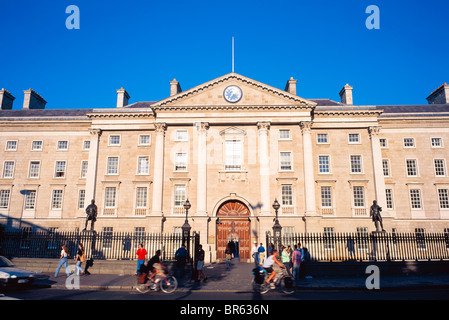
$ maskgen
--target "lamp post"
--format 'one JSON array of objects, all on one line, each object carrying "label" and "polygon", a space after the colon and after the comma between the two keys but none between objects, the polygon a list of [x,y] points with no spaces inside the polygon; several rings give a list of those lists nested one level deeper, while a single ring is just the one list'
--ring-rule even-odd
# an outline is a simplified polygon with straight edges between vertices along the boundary
[{"label": "lamp post", "polygon": [[190,237],[190,233],[191,227],[188,222],[188,211],[191,207],[191,205],[188,198],[184,204],[184,208],[186,213],[186,217],[184,225],[182,226],[183,240],[183,242],[184,244],[187,239],[187,248],[189,251]]},{"label": "lamp post", "polygon": [[275,244],[275,248],[277,247],[278,252],[281,252],[280,248],[281,244],[281,235],[282,227],[279,223],[278,216],[278,211],[280,207],[280,205],[276,198],[272,206],[275,211],[275,223],[273,226],[273,231]]}]

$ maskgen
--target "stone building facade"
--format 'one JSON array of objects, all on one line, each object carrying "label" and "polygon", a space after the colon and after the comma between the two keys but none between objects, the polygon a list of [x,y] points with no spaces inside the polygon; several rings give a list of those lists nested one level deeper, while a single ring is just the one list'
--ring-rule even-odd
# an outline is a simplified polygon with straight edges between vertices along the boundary
[{"label": "stone building facade", "polygon": [[26,90],[23,109],[12,110],[14,96],[3,88],[0,92],[0,223],[8,228],[30,228],[52,230],[83,230],[86,216],[85,208],[94,198],[98,207],[96,231],[159,232],[179,232],[187,216],[182,204],[188,199],[192,206],[187,215],[193,230],[200,233],[207,250],[219,257],[227,241],[233,237],[239,239],[243,255],[248,257],[253,241],[263,241],[266,231],[271,231],[275,214],[272,205],[276,198],[281,205],[278,215],[284,233],[307,232],[354,232],[369,233],[375,229],[368,210],[375,199],[381,205],[385,229],[389,232],[449,232],[449,175],[447,165],[449,154],[449,106],[446,83],[428,96],[429,105],[396,106],[361,106],[353,104],[352,87],[347,84],[340,92],[341,102],[325,99],[305,99],[297,95],[296,80],[289,79],[283,91],[235,73],[231,73],[183,92],[177,80],[170,81],[170,96],[162,101],[128,103],[130,97],[124,88],[117,90],[117,108],[45,110],[46,101],[32,89]]}]

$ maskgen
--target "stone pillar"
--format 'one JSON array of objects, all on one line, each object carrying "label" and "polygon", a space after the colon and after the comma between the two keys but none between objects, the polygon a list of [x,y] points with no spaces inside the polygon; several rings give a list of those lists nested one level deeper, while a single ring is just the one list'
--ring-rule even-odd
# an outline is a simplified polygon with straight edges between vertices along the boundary
[{"label": "stone pillar", "polygon": [[[379,137],[380,127],[376,126],[367,128],[370,135],[371,143],[371,147],[373,163],[373,167],[374,179],[376,198],[378,205],[382,207],[384,213],[386,209],[386,200],[385,183],[383,171],[382,157],[382,153],[380,145],[380,141]],[[372,201],[369,201],[369,205],[371,205]]]},{"label": "stone pillar", "polygon": [[207,216],[207,131],[209,127],[208,123],[199,122],[201,123],[196,123],[196,125],[198,136],[198,141],[197,180],[197,207],[196,216]]},{"label": "stone pillar", "polygon": [[99,144],[99,140],[101,136],[102,131],[98,129],[91,129],[90,132],[90,145],[88,161],[88,168],[86,180],[85,203],[85,207],[87,207],[95,197],[97,174]]},{"label": "stone pillar", "polygon": [[265,216],[271,215],[271,205],[272,199],[270,199],[270,170],[269,163],[268,140],[268,132],[270,128],[270,122],[259,122],[257,124],[259,135],[259,153],[260,175],[260,200],[261,204],[260,215]]},{"label": "stone pillar", "polygon": [[303,150],[304,172],[304,179],[305,201],[305,216],[316,216],[317,214],[316,208],[315,189],[313,159],[311,129],[312,124],[311,120],[306,122],[301,122],[300,127],[302,132],[303,140]]},{"label": "stone pillar", "polygon": [[154,171],[153,178],[153,187],[152,210],[152,215],[162,215],[163,213],[162,208],[163,200],[163,186],[164,182],[163,178],[164,174],[164,151],[165,139],[166,123],[155,123],[156,130],[155,131],[156,135],[155,148]]}]

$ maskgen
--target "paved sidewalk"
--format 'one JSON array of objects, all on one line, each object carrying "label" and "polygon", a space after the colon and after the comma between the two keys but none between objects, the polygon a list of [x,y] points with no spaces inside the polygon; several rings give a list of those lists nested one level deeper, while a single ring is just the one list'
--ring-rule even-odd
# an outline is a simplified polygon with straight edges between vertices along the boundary
[{"label": "paved sidewalk", "polygon": [[[251,284],[253,264],[233,262],[230,270],[226,270],[225,263],[212,264],[205,267],[205,272],[208,277],[208,281],[195,282],[188,277],[179,280],[179,286],[178,291],[189,291],[196,290],[206,292],[248,292],[252,291]],[[67,289],[74,288],[84,290],[133,290],[137,280],[136,275],[96,275],[93,267],[89,276],[79,275],[79,282],[72,277],[67,278],[63,272],[56,278],[51,274],[46,273],[39,274],[35,282],[34,286],[48,287],[60,289]],[[440,275],[424,275],[420,276],[416,275],[392,276],[380,276],[380,289],[389,290],[395,289],[441,287],[449,288],[449,274],[444,274]],[[354,290],[367,290],[365,282],[369,274],[365,277],[330,277],[308,278],[300,280],[296,285],[298,289],[307,290],[349,289]]]}]

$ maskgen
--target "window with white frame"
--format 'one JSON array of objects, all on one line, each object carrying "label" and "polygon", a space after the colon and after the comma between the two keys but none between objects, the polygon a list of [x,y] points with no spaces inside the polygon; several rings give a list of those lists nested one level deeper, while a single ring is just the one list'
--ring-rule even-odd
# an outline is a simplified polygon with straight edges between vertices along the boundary
[{"label": "window with white frame", "polygon": [[36,206],[36,194],[37,194],[35,190],[30,190],[26,193],[25,198],[24,210],[35,210]]},{"label": "window with white frame", "polygon": [[329,186],[321,186],[321,207],[324,208],[331,208],[332,206],[332,196],[331,187]]},{"label": "window with white frame", "polygon": [[324,248],[328,250],[334,250],[335,248],[335,231],[333,227],[324,227],[323,231],[323,240]]},{"label": "window with white frame", "polygon": [[88,167],[88,161],[82,161],[81,164],[81,178],[85,178],[87,177]]},{"label": "window with white frame", "polygon": [[32,151],[42,151],[43,149],[43,141],[32,141]]},{"label": "window with white frame", "polygon": [[381,138],[379,139],[381,148],[387,148],[388,144],[387,146],[387,139],[385,138]]},{"label": "window with white frame", "polygon": [[84,140],[83,143],[83,150],[88,151],[86,150],[90,150],[90,144],[91,144],[90,140]]},{"label": "window with white frame", "polygon": [[355,186],[354,185],[353,190],[354,208],[364,208],[365,206],[365,196],[364,187],[362,186]]},{"label": "window with white frame", "polygon": [[368,228],[364,227],[357,227],[357,246],[359,250],[367,250],[369,247],[368,241],[367,240],[369,235],[368,232]]},{"label": "window with white frame", "polygon": [[109,138],[109,146],[120,146],[121,142],[121,136],[119,135],[110,135]]},{"label": "window with white frame", "polygon": [[67,151],[68,149],[68,141],[64,140],[65,141],[58,141],[57,144],[57,150],[60,151]]},{"label": "window with white frame", "polygon": [[39,178],[40,170],[40,161],[30,161],[29,170],[28,178]]},{"label": "window with white frame", "polygon": [[280,129],[279,132],[279,139],[282,140],[291,140],[290,131],[289,129]]},{"label": "window with white frame", "polygon": [[414,148],[415,146],[415,142],[414,138],[403,138],[403,144],[404,148]]},{"label": "window with white frame", "polygon": [[412,176],[418,176],[418,172],[417,161],[416,159],[406,159],[407,175],[407,176],[411,177]]},{"label": "window with white frame", "polygon": [[359,144],[360,142],[360,134],[356,133],[350,133],[348,136],[348,142],[351,144]]},{"label": "window with white frame", "polygon": [[63,191],[64,190],[57,189],[52,191],[51,209],[54,210],[58,210],[62,209]]},{"label": "window with white frame", "polygon": [[288,184],[283,184],[281,187],[281,202],[282,206],[293,206],[293,194],[292,185]]},{"label": "window with white frame", "polygon": [[292,165],[291,152],[280,152],[280,170],[283,171],[291,171],[292,169]]},{"label": "window with white frame", "polygon": [[421,194],[421,190],[419,189],[410,189],[410,198],[411,208],[414,209],[422,209]]},{"label": "window with white frame", "polygon": [[147,206],[147,197],[148,193],[147,191],[147,187],[137,187],[136,190],[136,208],[146,208]]},{"label": "window with white frame", "polygon": [[434,163],[435,175],[438,176],[444,176],[446,175],[445,168],[445,163],[444,159],[434,159]]},{"label": "window with white frame", "polygon": [[387,189],[385,190],[386,194],[386,203],[387,209],[393,209],[393,193],[392,189]]},{"label": "window with white frame", "polygon": [[243,141],[239,140],[226,140],[225,143],[225,170],[226,170],[232,171],[241,170],[242,166],[243,152]]},{"label": "window with white frame", "polygon": [[17,141],[13,140],[14,141],[7,141],[6,146],[6,151],[17,151]]},{"label": "window with white frame", "polygon": [[326,133],[320,133],[318,134],[317,135],[317,143],[320,144],[328,144],[329,142],[328,138],[328,134]]},{"label": "window with white frame", "polygon": [[188,131],[186,130],[176,130],[175,141],[188,141]]},{"label": "window with white frame", "polygon": [[0,209],[7,209],[9,208],[10,192],[11,194],[10,190],[0,190]]},{"label": "window with white frame", "polygon": [[439,203],[440,209],[449,209],[449,189],[438,189]]},{"label": "window with white frame", "polygon": [[141,146],[149,146],[151,142],[151,140],[150,135],[139,135],[139,140],[138,145]]},{"label": "window with white frame", "polygon": [[15,161],[5,161],[3,167],[3,178],[13,178],[14,174]]},{"label": "window with white frame", "polygon": [[186,200],[186,186],[184,185],[175,185],[174,188],[174,207],[182,207],[184,204]]},{"label": "window with white frame", "polygon": [[105,208],[115,208],[116,206],[116,193],[117,191],[116,187],[106,187],[105,190]]},{"label": "window with white frame", "polygon": [[187,171],[187,153],[176,153],[175,156],[175,171]]},{"label": "window with white frame", "polygon": [[57,178],[65,178],[66,176],[66,161],[56,161],[55,166],[55,173],[54,177]]},{"label": "window with white frame", "polygon": [[147,156],[139,156],[138,159],[138,174],[141,175],[148,175],[149,173],[149,157]]},{"label": "window with white frame", "polygon": [[441,148],[442,146],[442,138],[436,137],[435,138],[431,138],[431,146],[434,148]]},{"label": "window with white frame", "polygon": [[415,234],[417,246],[417,249],[424,250],[428,249],[427,248],[426,241],[426,232],[424,228],[415,228]]},{"label": "window with white frame", "polygon": [[351,155],[350,158],[351,169],[351,173],[362,173],[362,159],[361,155]]},{"label": "window with white frame", "polygon": [[110,175],[116,175],[118,174],[119,162],[119,158],[117,157],[108,157],[107,166],[107,174]]},{"label": "window with white frame", "polygon": [[389,159],[382,159],[383,170],[383,174],[385,177],[389,177],[390,176],[390,172]]},{"label": "window with white frame", "polygon": [[82,190],[79,190],[78,203],[78,209],[83,210],[85,208],[85,204],[86,192],[84,189],[80,189]]},{"label": "window with white frame", "polygon": [[319,158],[319,173],[323,174],[328,173],[330,173],[330,157],[327,155],[320,155]]}]

